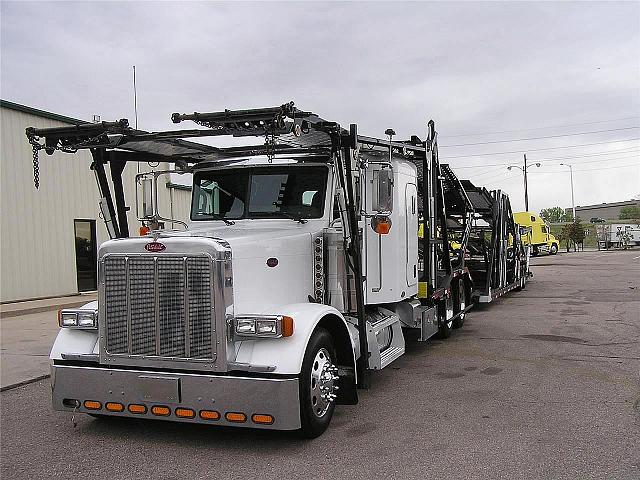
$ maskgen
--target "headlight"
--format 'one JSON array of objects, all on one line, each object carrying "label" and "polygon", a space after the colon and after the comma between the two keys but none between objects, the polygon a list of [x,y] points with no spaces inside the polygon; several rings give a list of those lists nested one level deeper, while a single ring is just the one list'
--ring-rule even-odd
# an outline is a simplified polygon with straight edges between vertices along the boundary
[{"label": "headlight", "polygon": [[59,326],[65,328],[90,329],[96,329],[98,325],[97,322],[97,311],[91,310],[70,310],[60,310],[58,315],[59,321]]},{"label": "headlight", "polygon": [[260,335],[260,334],[271,335],[277,335],[277,320],[256,320],[256,333]]},{"label": "headlight", "polygon": [[256,329],[255,320],[251,318],[237,318],[236,321],[236,333],[241,334],[247,334],[251,335],[256,333]]},{"label": "headlight", "polygon": [[239,337],[268,338],[274,338],[287,337],[293,335],[294,326],[293,319],[286,316],[275,315],[271,316],[243,316],[234,318],[234,334]]}]

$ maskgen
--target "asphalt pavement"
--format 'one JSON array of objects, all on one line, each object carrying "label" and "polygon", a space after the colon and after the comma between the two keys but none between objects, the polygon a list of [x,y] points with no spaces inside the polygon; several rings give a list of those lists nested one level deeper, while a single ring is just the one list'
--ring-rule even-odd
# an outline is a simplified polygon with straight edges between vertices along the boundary
[{"label": "asphalt pavement", "polygon": [[360,405],[339,407],[328,431],[316,440],[302,440],[289,433],[191,425],[161,421],[129,419],[102,419],[51,411],[48,379],[2,392],[2,479],[201,479],[328,478],[575,479],[639,479],[640,470],[640,250],[629,251],[586,252],[539,257],[532,260],[533,278],[524,291],[512,293],[494,303],[471,311],[463,327],[446,340],[421,343],[408,339],[407,354],[380,372],[373,373],[371,389],[360,392]]},{"label": "asphalt pavement", "polygon": [[64,308],[73,308],[95,300],[96,294],[82,294],[78,295],[2,304],[0,308],[0,362],[2,366],[0,374],[0,389],[4,390],[39,379],[47,378],[50,372],[49,363],[49,353],[58,330],[57,310]]}]

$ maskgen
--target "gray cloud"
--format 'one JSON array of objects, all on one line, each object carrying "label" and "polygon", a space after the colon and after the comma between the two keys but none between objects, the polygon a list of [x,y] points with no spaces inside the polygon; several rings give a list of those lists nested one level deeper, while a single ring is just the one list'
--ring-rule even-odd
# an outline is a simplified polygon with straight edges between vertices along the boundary
[{"label": "gray cloud", "polygon": [[[6,99],[81,118],[100,113],[103,119],[133,118],[131,65],[137,65],[141,129],[170,128],[170,112],[275,105],[289,100],[341,123],[357,122],[362,133],[378,135],[391,126],[401,135],[423,134],[427,119],[435,118],[441,135],[443,161],[449,156],[597,142],[639,137],[640,130],[472,147],[444,147],[449,144],[595,130],[640,124],[639,117],[620,122],[476,137],[447,137],[464,132],[490,132],[598,121],[640,115],[640,5],[636,3],[427,3],[423,2],[365,3],[247,3],[55,2],[35,3],[1,2],[1,95]],[[640,191],[640,167],[575,172],[577,204],[626,199]],[[509,191],[517,208],[522,208],[521,178],[504,168],[481,165],[521,160],[521,154],[451,159],[452,165],[479,165],[458,173]],[[535,210],[557,204],[569,207],[568,177],[555,162],[540,168],[531,178],[531,205]],[[639,141],[529,154],[532,159],[594,153],[640,144]],[[626,165],[638,160],[613,160],[605,156],[602,163],[586,163],[576,169]],[[598,156],[572,160],[575,165]]]}]

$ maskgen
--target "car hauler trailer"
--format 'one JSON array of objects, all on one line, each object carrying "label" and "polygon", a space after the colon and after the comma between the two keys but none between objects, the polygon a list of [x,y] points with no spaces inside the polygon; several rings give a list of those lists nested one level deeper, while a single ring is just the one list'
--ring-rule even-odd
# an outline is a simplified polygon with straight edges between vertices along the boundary
[{"label": "car hauler trailer", "polygon": [[[100,247],[98,257],[98,300],[78,309],[60,311],[60,330],[51,351],[53,408],[105,416],[127,416],[200,423],[300,431],[308,437],[318,436],[328,427],[336,404],[356,404],[358,387],[367,387],[370,371],[384,368],[404,353],[403,328],[418,329],[420,341],[438,334],[446,338],[471,306],[472,280],[464,253],[472,231],[473,206],[453,172],[439,163],[434,121],[428,123],[426,140],[393,141],[394,132],[387,129],[388,140],[359,135],[353,123],[348,130],[289,104],[272,108],[172,115],[173,123],[192,121],[204,128],[150,132],[131,129],[126,120],[26,131],[37,171],[39,150],[73,152],[83,149],[91,150],[104,220],[112,239]],[[136,176],[142,191],[139,218],[149,232],[141,237],[129,237],[127,206],[121,175],[128,162],[173,162],[178,172],[193,174],[191,220],[184,230],[161,230],[164,218],[154,201],[159,177],[168,172],[147,172]],[[493,201],[501,210],[484,213],[490,222],[501,221],[500,237],[492,238],[487,284],[489,299],[512,284],[504,265],[514,265],[500,255],[515,248],[504,243],[514,226],[499,215],[509,205],[499,193]],[[249,146],[215,147],[186,140],[195,137],[263,137],[263,143]],[[417,234],[420,221],[424,225],[422,239]],[[459,251],[450,248],[453,239]]]},{"label": "car hauler trailer", "polygon": [[524,245],[520,237],[528,233],[528,229],[515,223],[508,196],[500,190],[489,191],[483,187],[477,187],[468,180],[461,180],[462,185],[470,200],[474,212],[467,252],[467,266],[474,281],[474,295],[480,303],[488,303],[512,290],[524,288],[529,274],[529,245]]}]

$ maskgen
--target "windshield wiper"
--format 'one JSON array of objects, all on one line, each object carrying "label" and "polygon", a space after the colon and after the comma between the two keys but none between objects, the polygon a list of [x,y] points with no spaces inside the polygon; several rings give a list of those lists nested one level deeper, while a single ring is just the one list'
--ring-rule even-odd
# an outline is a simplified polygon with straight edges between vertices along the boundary
[{"label": "windshield wiper", "polygon": [[224,217],[218,214],[212,213],[203,214],[215,220],[219,220],[223,221],[226,225],[235,225],[235,222]]},{"label": "windshield wiper", "polygon": [[304,224],[308,222],[308,220],[285,211],[279,211],[277,213],[293,220],[298,222],[302,224]]}]

